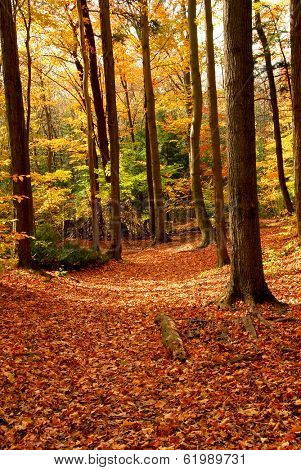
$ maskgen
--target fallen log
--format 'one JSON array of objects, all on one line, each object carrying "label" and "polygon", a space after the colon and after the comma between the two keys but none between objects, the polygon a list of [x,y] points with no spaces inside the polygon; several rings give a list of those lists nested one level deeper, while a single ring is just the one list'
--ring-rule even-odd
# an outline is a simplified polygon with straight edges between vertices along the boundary
[{"label": "fallen log", "polygon": [[168,349],[172,356],[174,360],[178,360],[182,362],[185,362],[187,358],[182,339],[181,338],[176,327],[175,323],[172,318],[167,315],[163,314],[159,314],[155,319],[155,323],[161,328],[162,342],[164,346]]}]

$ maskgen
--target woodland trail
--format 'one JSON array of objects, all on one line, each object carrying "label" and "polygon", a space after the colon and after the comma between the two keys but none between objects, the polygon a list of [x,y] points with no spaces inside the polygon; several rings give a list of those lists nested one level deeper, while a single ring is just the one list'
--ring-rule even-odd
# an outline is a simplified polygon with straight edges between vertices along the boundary
[{"label": "woodland trail", "polygon": [[[29,272],[10,270],[2,275],[0,286],[1,321],[0,358],[1,363],[0,394],[0,448],[70,449],[75,448],[106,449],[209,448],[301,448],[301,380],[300,376],[301,262],[300,250],[280,257],[287,242],[285,233],[279,231],[279,225],[273,223],[262,229],[268,284],[279,299],[290,303],[287,317],[294,317],[297,321],[271,323],[271,327],[257,322],[258,341],[250,338],[237,319],[246,314],[244,306],[233,311],[221,311],[211,302],[219,298],[227,282],[228,267],[215,269],[215,247],[211,246],[203,250],[195,250],[197,238],[174,241],[166,246],[148,247],[141,244],[127,244],[121,264],[113,261],[102,267],[69,273],[66,277],[45,278]],[[187,364],[173,362],[160,342],[160,333],[153,320],[158,313],[167,313],[175,319],[189,356]],[[264,317],[280,316],[265,305],[261,310]],[[191,330],[200,327],[195,338],[191,338]]]}]

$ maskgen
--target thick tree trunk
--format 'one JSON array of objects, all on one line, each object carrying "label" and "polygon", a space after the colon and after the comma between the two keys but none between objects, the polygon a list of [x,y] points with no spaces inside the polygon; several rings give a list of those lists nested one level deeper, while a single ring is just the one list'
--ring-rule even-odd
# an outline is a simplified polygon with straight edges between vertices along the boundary
[{"label": "thick tree trunk", "polygon": [[[274,136],[276,147],[276,154],[278,174],[279,184],[287,211],[291,214],[294,210],[286,184],[285,178],[283,158],[283,151],[281,133],[279,111],[277,93],[273,69],[271,53],[268,41],[261,20],[260,10],[256,8],[255,18],[256,24],[256,29],[263,48],[269,85],[274,131]],[[258,5],[258,0],[253,2]]]},{"label": "thick tree trunk", "polygon": [[[81,4],[83,13],[85,33],[87,41],[89,45],[88,51],[89,55],[90,71],[90,80],[93,97],[95,113],[97,120],[97,129],[98,141],[101,154],[103,168],[105,170],[110,158],[108,139],[107,135],[106,120],[102,95],[101,93],[98,73],[96,44],[95,43],[94,33],[86,0],[81,0]],[[110,180],[109,179],[105,171],[106,180]]]},{"label": "thick tree trunk", "polygon": [[205,0],[206,32],[207,64],[208,90],[209,98],[210,120],[211,140],[212,144],[213,164],[213,172],[215,196],[215,212],[216,238],[218,262],[218,266],[224,266],[230,262],[227,250],[226,227],[224,204],[223,182],[222,171],[222,164],[220,146],[220,137],[218,117],[218,106],[216,85],[215,62],[214,47],[213,32],[212,13],[211,0]]},{"label": "thick tree trunk", "polygon": [[155,214],[156,235],[154,241],[159,243],[166,241],[164,203],[160,167],[160,163],[156,120],[155,99],[152,78],[150,56],[149,33],[148,7],[147,0],[140,0],[141,12],[141,39],[143,58],[143,67],[144,81],[147,105],[147,112],[151,153],[153,184],[154,192]]},{"label": "thick tree trunk", "polygon": [[123,76],[121,76],[121,83],[125,94],[127,110],[129,125],[130,130],[131,140],[134,144],[135,141],[134,128],[131,109],[130,103],[129,94],[127,83],[127,82],[126,78]]},{"label": "thick tree trunk", "polygon": [[197,222],[202,234],[202,247],[208,246],[214,239],[214,235],[213,228],[208,215],[205,205],[201,183],[200,154],[200,135],[202,116],[202,89],[199,65],[198,48],[198,39],[196,19],[196,0],[188,0],[188,20],[190,48],[190,71],[192,83],[192,101],[193,105],[192,114],[192,120],[190,136],[190,168],[192,196],[195,208]]},{"label": "thick tree trunk", "polygon": [[248,302],[262,302],[273,298],[264,280],[259,222],[259,214],[257,190],[254,97],[254,68],[252,52],[252,0],[224,0],[225,61],[226,65],[226,76],[225,85],[227,105],[228,133],[229,186],[231,256],[231,276],[229,290],[224,300],[232,302],[238,299],[243,299]]},{"label": "thick tree trunk", "polygon": [[156,228],[155,223],[155,214],[154,193],[153,182],[152,171],[151,150],[150,143],[149,130],[147,118],[146,99],[145,100],[145,135],[146,157],[146,165],[147,175],[148,193],[149,203],[150,225],[149,223],[150,229],[150,234],[152,239],[155,239]]},{"label": "thick tree trunk", "polygon": [[89,92],[89,62],[85,39],[84,20],[81,0],[77,0],[77,5],[80,28],[80,37],[83,62],[83,69],[84,73],[83,78],[83,88],[86,106],[87,126],[88,150],[88,161],[90,181],[90,195],[91,199],[92,221],[93,250],[98,251],[99,249],[99,240],[100,236],[99,231],[99,211],[96,190],[96,181],[94,155],[94,141],[93,124],[91,106],[91,100]]},{"label": "thick tree trunk", "polygon": [[291,0],[291,56],[292,78],[293,111],[294,133],[294,150],[295,172],[295,184],[296,204],[297,224],[299,240],[301,241],[301,6],[299,0]]},{"label": "thick tree trunk", "polygon": [[29,237],[33,235],[33,205],[30,172],[29,152],[24,110],[20,73],[17,40],[16,27],[13,17],[11,0],[1,0],[0,5],[0,26],[2,57],[3,74],[10,147],[12,163],[13,189],[14,203],[17,221],[16,226],[16,230],[18,234],[23,234],[25,238],[21,238],[17,242],[17,252],[20,267],[30,267],[31,263],[31,245]]},{"label": "thick tree trunk", "polygon": [[121,227],[120,204],[119,162],[119,137],[118,120],[116,98],[115,70],[111,28],[109,0],[100,0],[99,4],[100,8],[102,46],[104,66],[108,122],[110,145],[111,175],[111,204],[112,212],[111,221],[112,227],[111,254],[114,259],[121,260],[122,245],[121,247]]}]

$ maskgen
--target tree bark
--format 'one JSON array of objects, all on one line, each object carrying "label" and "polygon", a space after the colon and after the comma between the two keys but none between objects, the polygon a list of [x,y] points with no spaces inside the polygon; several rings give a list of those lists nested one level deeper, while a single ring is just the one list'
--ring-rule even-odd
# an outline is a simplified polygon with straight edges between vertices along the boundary
[{"label": "tree bark", "polygon": [[198,48],[198,39],[196,19],[196,0],[188,0],[188,21],[189,31],[190,53],[190,72],[192,83],[192,121],[190,135],[190,170],[191,180],[192,198],[194,203],[197,222],[202,234],[202,247],[205,247],[214,240],[214,235],[213,228],[208,215],[205,205],[201,183],[200,152],[200,135],[202,116],[202,89],[199,65]]},{"label": "tree bark", "polygon": [[[53,127],[52,122],[51,111],[50,107],[47,102],[46,96],[46,92],[45,88],[42,74],[41,74],[40,78],[41,90],[42,88],[41,98],[43,102],[45,115],[46,125],[46,135],[48,140],[51,141],[53,138]],[[55,156],[53,151],[49,145],[47,147],[47,168],[48,172],[51,172],[54,167],[55,169]]]},{"label": "tree bark", "polygon": [[[47,137],[50,142],[53,138],[52,125],[51,112],[50,108],[46,103],[44,107],[46,121]],[[54,153],[51,148],[52,147],[47,147],[48,156],[47,163],[48,167],[48,171],[51,172],[53,168],[54,170],[55,168],[55,157]]]},{"label": "tree bark", "polygon": [[89,46],[88,50],[90,67],[90,80],[93,97],[95,111],[97,122],[97,129],[98,141],[102,159],[102,163],[107,181],[109,180],[106,173],[106,167],[110,159],[109,147],[107,134],[106,121],[103,100],[100,88],[97,63],[97,53],[93,29],[86,0],[81,0],[82,11],[83,13],[85,33]]},{"label": "tree bark", "polygon": [[252,51],[252,0],[224,0],[225,61],[226,67],[225,87],[227,104],[229,177],[230,233],[231,245],[231,273],[229,290],[223,300],[230,303],[238,299],[243,299],[247,302],[253,303],[274,299],[265,282],[263,269],[259,222],[259,214],[257,190],[255,130],[254,93],[254,67]]},{"label": "tree bark", "polygon": [[18,263],[20,267],[30,267],[32,261],[31,256],[31,245],[29,237],[33,235],[33,206],[30,169],[29,152],[23,100],[22,87],[20,75],[19,61],[17,41],[16,26],[13,17],[11,0],[1,0],[0,5],[0,28],[2,57],[3,75],[10,147],[12,166],[13,188],[14,205],[16,213],[16,230],[18,234],[22,235],[17,242]]},{"label": "tree bark", "polygon": [[230,261],[227,250],[226,225],[225,217],[223,185],[222,168],[222,164],[220,146],[220,137],[218,117],[218,106],[216,85],[215,62],[212,15],[212,11],[211,0],[205,0],[206,32],[207,66],[208,88],[209,100],[210,122],[211,137],[213,160],[213,174],[214,182],[215,204],[215,213],[216,237],[218,264],[220,267],[230,263]]},{"label": "tree bark", "polygon": [[[185,67],[183,71],[183,78],[185,98],[185,105],[187,117],[191,120],[192,116],[192,93],[191,86],[190,67],[188,63]],[[187,22],[187,14],[186,1],[182,1],[181,4],[182,15],[184,20],[186,24]],[[188,145],[190,145],[190,124],[188,124],[187,135]],[[189,35],[188,31],[185,30],[185,39],[189,40]]]},{"label": "tree bark", "polygon": [[278,25],[270,5],[267,5],[268,8],[271,14],[272,19],[274,26],[274,34],[277,38],[282,57],[283,57],[283,64],[287,81],[290,97],[292,101],[292,90],[290,72],[290,66],[287,60],[286,55],[282,41],[281,36],[281,31],[279,31]]},{"label": "tree bark", "polygon": [[121,84],[124,90],[126,101],[127,111],[129,124],[130,130],[130,134],[132,143],[136,142],[135,141],[134,128],[131,109],[130,103],[129,94],[127,83],[125,76],[121,76],[120,81],[121,79]]},{"label": "tree bark", "polygon": [[88,160],[90,183],[91,210],[92,212],[92,226],[93,248],[97,252],[99,249],[99,240],[100,236],[99,231],[99,211],[96,190],[96,177],[95,173],[94,150],[93,124],[91,106],[91,100],[89,92],[89,63],[88,54],[86,48],[84,24],[83,10],[81,0],[77,0],[77,5],[80,29],[80,38],[83,61],[83,69],[84,73],[83,78],[83,88],[86,106],[87,126],[88,152]]},{"label": "tree bark", "polygon": [[109,0],[100,0],[99,3],[100,8],[101,30],[102,45],[105,80],[109,135],[110,143],[111,177],[111,206],[112,210],[111,223],[112,238],[110,251],[113,258],[117,260],[121,259],[122,246],[121,245],[121,227],[120,204],[119,162],[119,134],[116,95],[115,72],[111,27]]},{"label": "tree bark", "polygon": [[293,120],[294,132],[293,130],[294,148],[295,176],[296,209],[297,219],[297,226],[299,239],[301,242],[301,6],[299,0],[291,0],[291,56],[292,78],[293,111]]},{"label": "tree bark", "polygon": [[149,135],[151,152],[153,184],[154,192],[155,216],[156,233],[154,241],[159,243],[166,241],[164,203],[160,168],[160,164],[156,118],[155,99],[153,87],[150,56],[149,31],[148,8],[147,0],[140,0],[141,16],[141,41],[143,57],[143,69],[147,108],[147,119],[149,130]]},{"label": "tree bark", "polygon": [[17,0],[17,6],[21,14],[26,32],[25,45],[26,49],[27,63],[27,87],[26,96],[27,104],[26,123],[26,127],[27,139],[29,143],[30,126],[31,112],[31,96],[32,74],[32,60],[30,47],[31,33],[31,26],[32,20],[31,9],[31,5],[30,0],[27,0],[27,16],[23,9],[24,5],[20,5]]},{"label": "tree bark", "polygon": [[97,205],[98,213],[98,217],[99,235],[100,239],[105,239],[106,237],[106,225],[103,213],[102,204],[100,196],[100,192],[99,177],[98,171],[99,167],[98,162],[98,157],[97,153],[96,144],[95,134],[94,133],[93,144],[93,157],[94,163],[95,183],[98,206]]},{"label": "tree bark", "polygon": [[[269,82],[270,98],[272,110],[274,132],[274,136],[276,147],[276,154],[278,174],[279,183],[281,191],[287,211],[291,214],[294,210],[286,184],[285,178],[283,158],[283,151],[281,134],[280,121],[278,102],[277,93],[273,69],[271,53],[269,45],[262,23],[259,7],[256,10],[255,15],[256,29],[263,48],[268,79]],[[255,5],[258,4],[258,0],[254,0]]]},{"label": "tree bark", "polygon": [[[67,13],[69,23],[72,30],[74,40],[74,44],[70,51],[72,57],[77,70],[80,84],[81,92],[81,98],[83,110],[87,113],[85,98],[84,87],[84,69],[82,64],[78,56],[77,49],[78,44],[79,44],[77,32],[77,27],[69,13],[68,8],[65,7],[66,15]],[[106,228],[101,202],[99,191],[100,190],[99,183],[99,177],[98,170],[99,168],[97,151],[96,146],[96,141],[95,137],[93,139],[94,170],[95,176],[96,192],[98,196],[97,201],[98,201],[99,221],[99,230],[100,238],[105,239],[106,233]],[[94,136],[95,136],[95,128],[94,130]],[[92,112],[92,108],[90,111]]]},{"label": "tree bark", "polygon": [[148,122],[147,118],[146,99],[145,100],[145,135],[146,157],[146,165],[147,175],[148,193],[149,203],[150,225],[149,223],[150,229],[150,234],[152,239],[154,239],[156,234],[155,217],[154,191],[153,184],[152,169],[151,152],[149,132]]}]

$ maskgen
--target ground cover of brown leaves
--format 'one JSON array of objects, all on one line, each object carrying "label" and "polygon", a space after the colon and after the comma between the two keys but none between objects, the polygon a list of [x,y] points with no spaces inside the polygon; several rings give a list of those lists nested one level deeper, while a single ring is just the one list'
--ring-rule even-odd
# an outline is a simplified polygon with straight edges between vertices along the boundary
[{"label": "ground cover of brown leaves", "polygon": [[[47,277],[25,271],[9,270],[2,274],[0,285],[0,449],[296,449],[301,449],[301,381],[300,366],[301,306],[301,252],[286,248],[289,240],[281,228],[281,223],[270,222],[263,227],[263,242],[269,286],[278,299],[290,303],[285,316],[296,320],[264,323],[254,320],[258,336],[257,341],[248,334],[239,319],[247,313],[245,306],[239,304],[234,311],[220,311],[213,302],[219,298],[227,283],[229,268],[215,269],[215,246],[197,251],[198,238],[176,239],[165,246],[149,247],[145,244],[127,244],[121,264],[113,261],[102,267],[69,273],[66,277]],[[166,313],[175,320],[189,357],[185,365],[172,361],[160,340],[160,333],[153,320],[158,313]],[[281,314],[265,305],[260,311],[265,318],[277,318]]]}]

